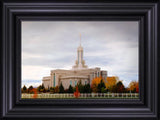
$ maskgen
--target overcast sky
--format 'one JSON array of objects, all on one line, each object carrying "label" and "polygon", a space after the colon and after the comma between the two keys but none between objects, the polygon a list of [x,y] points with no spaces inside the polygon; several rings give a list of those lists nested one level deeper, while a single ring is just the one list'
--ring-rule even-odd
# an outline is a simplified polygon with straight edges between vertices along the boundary
[{"label": "overcast sky", "polygon": [[81,43],[83,47],[84,51],[84,59],[89,68],[99,67],[103,70],[107,70],[109,76],[118,76],[120,80],[123,80],[124,85],[128,86],[129,82],[133,80],[138,80],[138,22],[133,21],[127,22],[106,22],[101,21],[93,22],[54,22],[56,21],[50,22],[49,21],[39,22],[23,21],[22,24],[22,86],[24,85],[28,86],[33,85],[34,87],[39,86],[42,82],[42,77],[50,75],[50,70],[57,69],[71,69],[75,62],[77,55],[77,48],[80,43],[80,32],[82,40]]}]

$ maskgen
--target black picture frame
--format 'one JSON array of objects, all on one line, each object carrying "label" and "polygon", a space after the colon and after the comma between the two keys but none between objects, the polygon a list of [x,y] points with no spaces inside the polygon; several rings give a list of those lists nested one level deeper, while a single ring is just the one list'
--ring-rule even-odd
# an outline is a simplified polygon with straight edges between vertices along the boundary
[{"label": "black picture frame", "polygon": [[[140,0],[132,0],[128,1],[124,0],[119,1],[113,0],[108,1],[102,0],[97,0],[89,1],[91,0],[64,1],[60,0],[58,1],[26,0],[28,1],[22,0],[21,1],[15,0],[1,0],[1,31],[0,50],[1,55],[0,70],[1,84],[0,91],[1,95],[0,102],[0,118],[4,120],[5,119],[66,119],[112,119],[150,120],[158,120],[160,114],[159,107],[160,109],[160,104],[158,104],[159,96],[158,88],[159,82],[158,80],[159,76],[158,72],[159,60],[158,48],[159,47],[159,36],[158,32],[160,27],[159,22],[159,0],[150,0],[146,1]],[[65,21],[94,21],[92,20],[101,21],[111,21],[115,20],[122,21],[139,21],[139,68],[140,98],[138,99],[129,99],[125,100],[121,99],[84,99],[86,100],[78,99],[42,99],[44,100],[34,99],[22,100],[20,95],[21,79],[21,20],[33,20],[37,21],[44,20],[48,21],[52,20]]]}]

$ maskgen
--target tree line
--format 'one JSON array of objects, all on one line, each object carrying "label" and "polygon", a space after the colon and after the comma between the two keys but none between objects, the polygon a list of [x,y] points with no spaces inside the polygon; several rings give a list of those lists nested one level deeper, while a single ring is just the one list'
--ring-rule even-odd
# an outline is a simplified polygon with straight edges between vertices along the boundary
[{"label": "tree line", "polygon": [[102,77],[98,77],[94,79],[93,79],[91,84],[92,85],[88,84],[83,85],[80,79],[80,81],[79,81],[75,87],[74,87],[70,85],[68,89],[64,89],[64,87],[62,83],[61,82],[60,86],[52,87],[45,88],[43,84],[37,87],[37,88],[33,88],[33,86],[32,85],[28,87],[28,88],[24,85],[22,89],[21,88],[22,93],[34,93],[34,90],[36,89],[38,93],[47,93],[45,92],[52,93],[74,93],[76,91],[76,87],[77,87],[79,92],[82,93],[113,93],[130,93],[130,92],[134,93],[138,93],[139,91],[139,83],[136,81],[132,81],[126,89],[122,81],[117,81],[117,80],[112,78],[107,80],[107,82],[106,83]]}]

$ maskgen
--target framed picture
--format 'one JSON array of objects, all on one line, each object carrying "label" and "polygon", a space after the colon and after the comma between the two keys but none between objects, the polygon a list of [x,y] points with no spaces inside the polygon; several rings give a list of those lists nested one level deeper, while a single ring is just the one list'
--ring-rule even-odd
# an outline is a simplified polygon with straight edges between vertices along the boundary
[{"label": "framed picture", "polygon": [[[139,97],[138,65],[138,56],[139,22],[137,21],[90,21],[66,21],[68,22],[60,21],[21,21],[22,35],[21,39],[22,47],[22,68],[21,95],[22,99],[39,99],[47,98],[50,99],[67,99],[71,98],[94,99],[100,98],[109,99],[138,99]],[[81,31],[83,32],[79,35],[75,35],[77,34]],[[88,63],[90,65],[85,65]],[[63,43],[67,42],[67,44]]]},{"label": "framed picture", "polygon": [[117,2],[113,0],[112,3],[108,1],[69,1],[65,2],[61,1],[31,1],[26,2],[10,1],[2,1],[2,37],[1,43],[2,57],[1,72],[2,70],[1,83],[2,92],[1,103],[1,119],[8,119],[21,118],[32,119],[36,118],[43,119],[102,119],[137,119],[148,120],[150,119],[157,120],[159,115],[158,92],[158,20],[158,9],[159,1],[152,1],[148,2],[138,1],[124,2],[126,1]]}]

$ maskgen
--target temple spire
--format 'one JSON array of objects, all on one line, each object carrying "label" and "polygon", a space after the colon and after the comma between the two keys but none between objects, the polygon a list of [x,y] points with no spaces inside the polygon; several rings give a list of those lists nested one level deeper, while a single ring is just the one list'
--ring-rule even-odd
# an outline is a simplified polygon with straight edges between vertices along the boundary
[{"label": "temple spire", "polygon": [[72,67],[74,69],[84,69],[88,67],[85,65],[85,61],[83,59],[83,47],[81,45],[81,33],[80,36],[80,45],[77,49],[77,59],[75,63],[77,64]]},{"label": "temple spire", "polygon": [[81,45],[81,32],[80,34],[80,47]]}]

